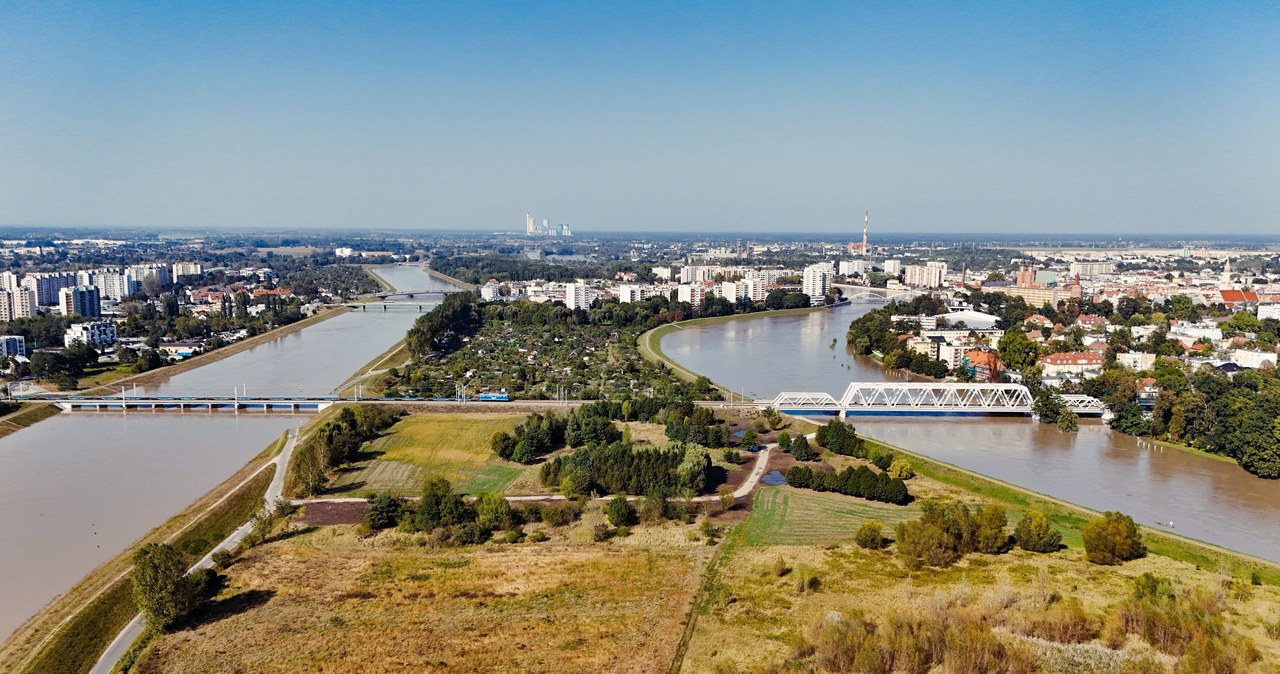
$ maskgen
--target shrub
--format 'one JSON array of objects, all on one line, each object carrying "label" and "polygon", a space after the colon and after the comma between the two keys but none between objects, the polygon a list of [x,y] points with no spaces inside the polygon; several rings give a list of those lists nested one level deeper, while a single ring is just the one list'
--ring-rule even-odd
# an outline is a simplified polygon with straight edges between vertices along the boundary
[{"label": "shrub", "polygon": [[1117,512],[1106,512],[1103,517],[1089,522],[1082,531],[1087,556],[1090,562],[1103,565],[1115,565],[1144,556],[1146,551],[1141,539],[1141,535],[1131,517]]},{"label": "shrub", "polygon": [[393,496],[388,492],[383,491],[370,498],[369,503],[362,516],[362,522],[372,530],[380,530],[393,527],[398,523],[404,511],[404,506],[400,499]]},{"label": "shrub", "polygon": [[489,532],[473,521],[468,521],[454,527],[452,531],[452,537],[455,543],[459,545],[476,545],[485,542],[489,536]]},{"label": "shrub", "polygon": [[1019,626],[1018,631],[1023,634],[1060,643],[1083,643],[1094,639],[1099,632],[1095,623],[1085,612],[1079,600],[1073,597],[1065,601],[1053,603],[1047,610],[1035,614],[1025,623]]},{"label": "shrub", "polygon": [[1008,535],[1005,529],[1007,525],[1007,520],[1004,510],[993,504],[987,506],[980,511],[977,518],[977,531],[975,537],[975,551],[987,554],[999,554],[1007,550],[1008,540]]},{"label": "shrub", "polygon": [[792,445],[792,440],[789,433],[782,431],[777,438],[777,443],[784,452],[790,452]]},{"label": "shrub", "polygon": [[540,531],[535,531],[527,536],[528,541],[536,543],[544,542],[550,539],[544,532]]},{"label": "shrub", "polygon": [[212,555],[212,561],[215,568],[220,570],[228,568],[234,559],[234,554],[231,550],[223,548],[215,551]]},{"label": "shrub", "polygon": [[504,530],[509,529],[517,524],[517,514],[501,493],[487,493],[480,495],[476,503],[477,521],[478,526],[489,531]]},{"label": "shrub", "polygon": [[818,457],[817,452],[813,450],[805,436],[801,435],[795,438],[791,445],[790,452],[795,459],[799,461],[815,461]]},{"label": "shrub", "polygon": [[1025,550],[1043,553],[1055,552],[1059,549],[1061,542],[1061,534],[1051,527],[1049,521],[1043,513],[1037,510],[1031,510],[1026,513],[1016,526],[1014,534],[1018,546]]},{"label": "shrub", "polygon": [[580,507],[574,502],[563,504],[548,504],[540,506],[540,520],[552,526],[558,527],[568,525],[577,519],[581,511]]},{"label": "shrub", "polygon": [[593,540],[596,542],[601,542],[609,539],[614,533],[606,523],[599,523],[593,526],[592,532]]},{"label": "shrub", "polygon": [[741,455],[737,450],[729,449],[725,449],[722,456],[725,462],[736,465],[741,463]]},{"label": "shrub", "polygon": [[632,523],[636,516],[635,509],[625,497],[620,495],[609,501],[605,508],[605,514],[610,524],[616,527],[620,527],[628,525]]},{"label": "shrub", "polygon": [[898,457],[893,459],[887,471],[891,478],[906,480],[913,478],[915,475],[910,463],[905,459]]},{"label": "shrub", "polygon": [[855,537],[856,544],[863,548],[875,550],[884,548],[884,539],[881,524],[876,521],[870,520],[862,523],[856,532]]},{"label": "shrub", "polygon": [[525,537],[522,531],[518,529],[514,529],[505,532],[504,538],[507,543],[514,544],[518,543]]},{"label": "shrub", "polygon": [[775,561],[773,565],[773,571],[776,576],[781,577],[786,575],[791,572],[791,567],[788,566],[783,558],[779,556]]}]

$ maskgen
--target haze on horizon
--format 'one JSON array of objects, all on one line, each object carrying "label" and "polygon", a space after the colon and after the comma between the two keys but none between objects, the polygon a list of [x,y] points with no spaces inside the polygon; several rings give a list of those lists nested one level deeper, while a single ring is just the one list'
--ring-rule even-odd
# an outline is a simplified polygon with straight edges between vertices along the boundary
[{"label": "haze on horizon", "polygon": [[19,3],[0,4],[0,225],[133,225],[138,227],[522,229],[524,212],[572,225],[576,231],[812,232],[859,229],[863,209],[872,209],[874,232],[1001,233],[1272,234],[1280,228],[1280,7],[1265,2],[1221,7],[1203,3],[1034,3],[975,8],[946,3],[881,5],[733,3],[360,4],[356,3]]}]

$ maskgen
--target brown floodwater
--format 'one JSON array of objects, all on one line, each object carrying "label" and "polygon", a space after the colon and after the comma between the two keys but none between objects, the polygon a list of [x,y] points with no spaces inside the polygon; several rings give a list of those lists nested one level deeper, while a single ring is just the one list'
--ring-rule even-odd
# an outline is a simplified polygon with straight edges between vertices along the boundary
[{"label": "brown floodwater", "polygon": [[[226,479],[290,427],[306,423],[310,415],[264,415],[260,413],[75,413],[62,414],[0,439],[0,637],[5,637],[51,600],[81,579],[84,575]],[[418,314],[415,306],[394,311],[353,312],[327,320],[208,365],[178,375],[147,392],[168,395],[235,396],[237,388],[251,395],[327,395],[360,367],[401,339]],[[408,289],[447,288],[415,267],[387,267],[379,270],[392,286]],[[438,297],[404,304],[434,304]]]},{"label": "brown floodwater", "polygon": [[[1080,433],[1067,434],[1024,417],[990,416],[851,416],[848,421],[871,437],[1017,485],[1090,508],[1121,511],[1148,525],[1173,521],[1173,532],[1280,562],[1280,481],[1256,478],[1232,463],[1165,448],[1110,430],[1101,421],[1082,419]],[[801,315],[773,316],[692,326],[669,334],[662,341],[662,350],[683,365],[727,387],[759,399],[770,399],[782,391],[823,391],[839,398],[850,381],[883,381],[891,378],[874,361],[846,353],[844,338],[850,321],[878,304],[859,304]]]}]

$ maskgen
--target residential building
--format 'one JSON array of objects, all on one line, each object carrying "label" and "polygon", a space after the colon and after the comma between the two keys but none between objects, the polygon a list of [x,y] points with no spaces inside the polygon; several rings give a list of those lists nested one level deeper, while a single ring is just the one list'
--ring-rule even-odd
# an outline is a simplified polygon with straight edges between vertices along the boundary
[{"label": "residential building", "polygon": [[884,273],[890,276],[897,276],[902,271],[902,264],[900,260],[886,260],[883,264]]},{"label": "residential building", "polygon": [[1100,372],[1105,359],[1103,354],[1089,351],[1087,352],[1070,352],[1050,354],[1042,359],[1044,377],[1054,377],[1064,375],[1086,375]]},{"label": "residential building", "polygon": [[920,287],[935,288],[942,285],[946,270],[945,266],[919,265],[906,265],[904,273],[904,284],[910,287]]},{"label": "residential building", "polygon": [[747,287],[746,282],[741,282],[725,281],[720,284],[720,296],[727,300],[736,302],[737,300],[747,298]]},{"label": "residential building", "polygon": [[20,356],[24,357],[28,355],[25,342],[25,337],[16,335],[4,335],[0,337],[0,356],[9,357]]},{"label": "residential building", "polygon": [[1257,318],[1261,320],[1264,319],[1280,319],[1280,303],[1269,303],[1265,304],[1259,304],[1257,308]]},{"label": "residential building", "polygon": [[1243,367],[1257,369],[1261,367],[1265,364],[1269,364],[1274,367],[1277,363],[1277,355],[1275,351],[1263,351],[1239,349],[1235,349],[1230,352],[1232,362]]},{"label": "residential building", "polygon": [[1078,261],[1070,263],[1069,272],[1072,276],[1079,276],[1083,277],[1110,274],[1115,271],[1116,263],[1112,261]]},{"label": "residential building", "polygon": [[21,287],[8,291],[0,291],[0,322],[8,322],[15,319],[31,317],[36,315],[37,308],[35,291],[26,287]]},{"label": "residential building", "polygon": [[768,291],[766,284],[758,279],[748,278],[739,282],[745,289],[746,297],[753,301],[762,301],[766,298]]},{"label": "residential building", "polygon": [[669,266],[654,266],[651,270],[657,278],[668,281],[672,280],[673,269]]},{"label": "residential building", "polygon": [[37,272],[26,275],[21,282],[22,286],[35,292],[37,306],[50,306],[57,303],[59,290],[65,287],[74,287],[77,282],[76,272]]},{"label": "residential building", "polygon": [[706,293],[706,289],[703,285],[680,284],[677,288],[677,301],[682,302],[686,302],[695,307],[699,306],[705,298]]},{"label": "residential building", "polygon": [[141,280],[133,278],[121,272],[112,271],[97,274],[95,281],[101,292],[101,297],[118,301],[136,293],[141,290]]},{"label": "residential building", "polygon": [[59,305],[61,312],[64,316],[70,316],[74,314],[90,318],[97,318],[101,316],[101,298],[99,289],[91,286],[78,286],[74,287],[62,288],[59,292]]},{"label": "residential building", "polygon": [[[355,252],[353,248],[349,247],[339,247],[335,249],[335,256],[341,258],[345,258],[353,256]],[[177,275],[175,272],[175,276]]]},{"label": "residential building", "polygon": [[831,273],[828,264],[809,265],[804,269],[802,279],[802,292],[809,296],[812,305],[819,305],[824,303],[824,299],[830,287]]},{"label": "residential building", "polygon": [[594,296],[593,290],[584,282],[569,283],[565,285],[565,304],[569,309],[574,310],[580,309],[584,310],[589,309]]},{"label": "residential building", "polygon": [[139,282],[139,284],[149,276],[154,276],[159,283],[166,286],[172,284],[171,267],[168,265],[156,263],[132,265],[125,269],[126,276],[130,277]]},{"label": "residential building", "polygon": [[194,262],[179,262],[173,264],[171,268],[171,276],[174,281],[180,280],[182,277],[193,276],[198,276],[203,274],[203,264]]},{"label": "residential building", "polygon": [[980,349],[972,349],[964,353],[964,363],[976,381],[991,382],[996,381],[1001,373],[1006,367],[996,351]]},{"label": "residential building", "polygon": [[118,338],[117,328],[114,323],[104,320],[73,324],[64,335],[64,346],[70,347],[78,343],[87,344],[95,346],[108,346],[115,343]]},{"label": "residential building", "polygon": [[1137,352],[1116,353],[1116,362],[1123,367],[1131,370],[1138,371],[1148,370],[1153,367],[1156,355],[1152,353]]},{"label": "residential building", "polygon": [[865,274],[868,269],[868,264],[866,260],[857,260],[847,261],[838,262],[838,270],[840,275],[849,276],[855,274]]}]

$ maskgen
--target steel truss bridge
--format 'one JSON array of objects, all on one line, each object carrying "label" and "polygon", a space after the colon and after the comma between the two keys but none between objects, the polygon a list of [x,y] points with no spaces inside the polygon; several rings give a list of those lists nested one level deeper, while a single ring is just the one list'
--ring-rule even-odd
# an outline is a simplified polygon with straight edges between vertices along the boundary
[{"label": "steel truss bridge", "polygon": [[[771,407],[781,412],[802,413],[834,413],[842,417],[848,414],[869,413],[889,413],[1033,414],[1034,399],[1030,391],[1021,384],[896,382],[852,382],[839,400],[825,392],[782,392],[772,400],[757,402],[763,407]],[[1086,395],[1065,394],[1057,396],[1067,408],[1080,415],[1107,415],[1108,411],[1101,401]]]}]

